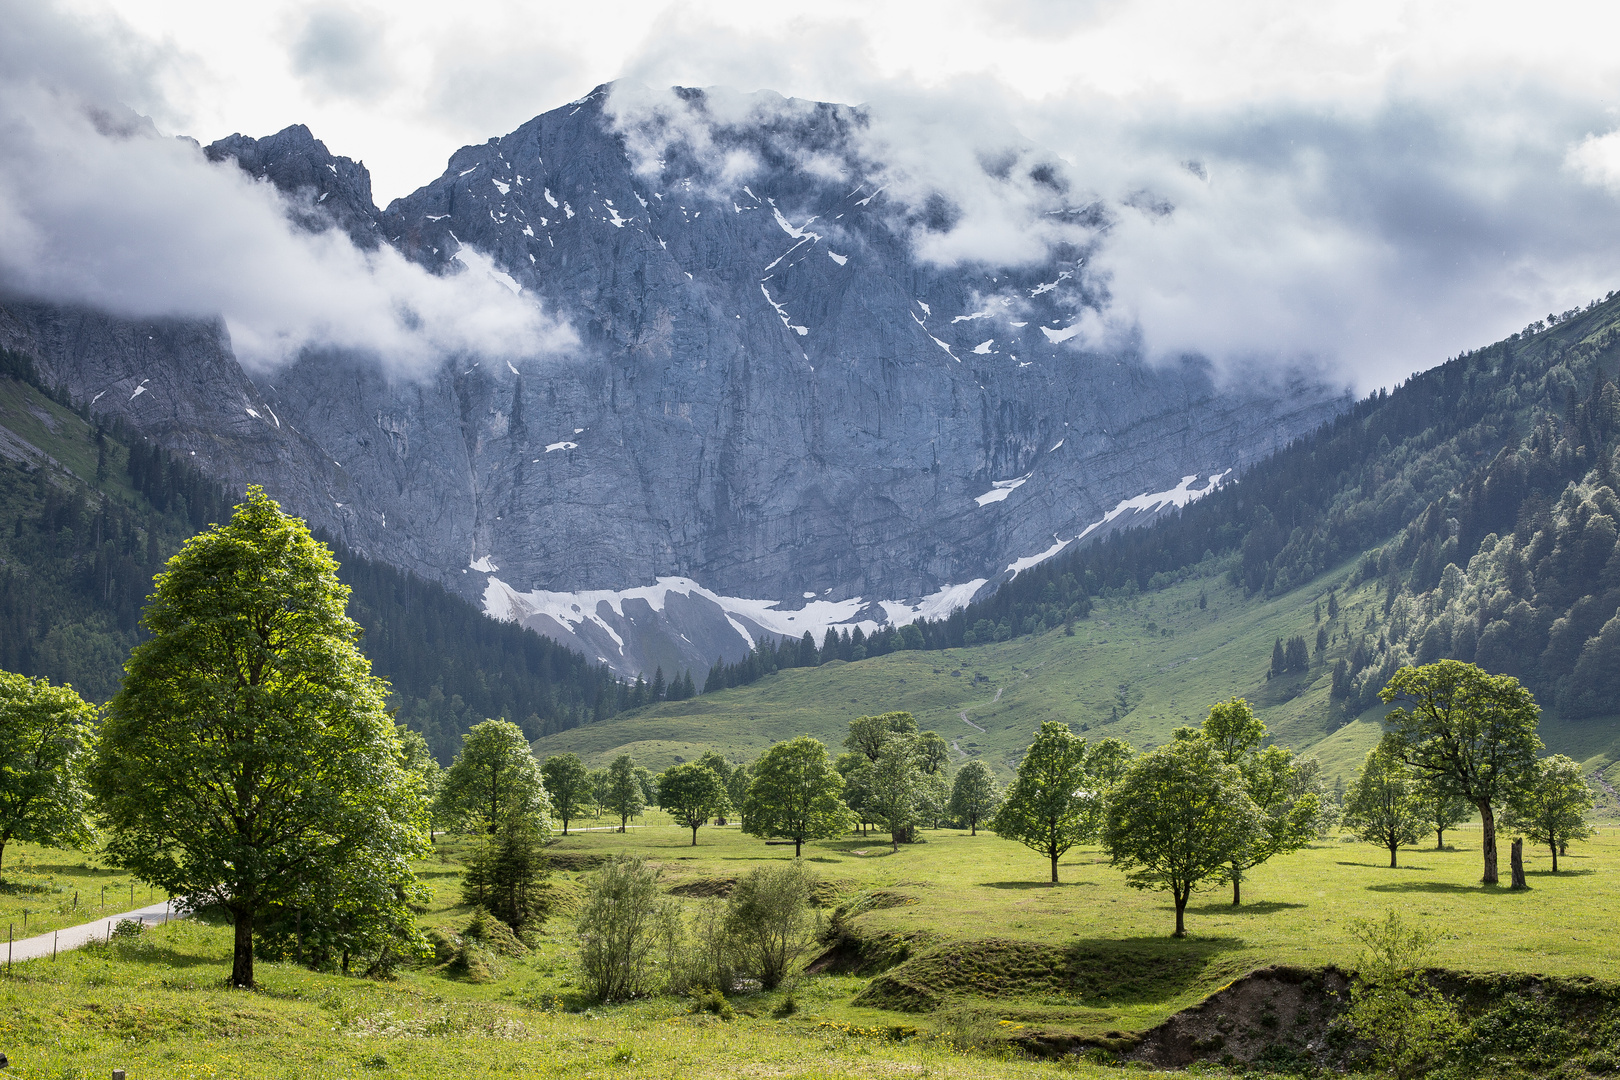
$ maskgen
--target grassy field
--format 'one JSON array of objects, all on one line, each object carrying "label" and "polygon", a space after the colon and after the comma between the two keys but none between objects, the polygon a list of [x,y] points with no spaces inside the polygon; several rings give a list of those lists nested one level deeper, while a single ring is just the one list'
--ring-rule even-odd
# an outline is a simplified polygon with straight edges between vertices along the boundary
[{"label": "grassy field", "polygon": [[[1620,979],[1620,963],[1604,930],[1620,912],[1620,837],[1608,830],[1574,848],[1555,877],[1541,852],[1529,852],[1530,891],[1479,888],[1478,833],[1464,829],[1451,850],[1408,849],[1392,871],[1382,850],[1338,838],[1272,861],[1247,879],[1244,906],[1233,909],[1224,890],[1202,891],[1190,906],[1188,939],[1171,940],[1172,912],[1165,896],[1131,890],[1095,849],[1076,849],[1061,862],[1062,884],[1047,886],[1041,857],[996,837],[940,830],[892,855],[881,837],[811,843],[805,851],[833,903],[859,913],[847,920],[856,939],[909,954],[909,959],[877,976],[825,975],[805,978],[796,991],[797,1013],[777,1018],[782,993],[738,995],[734,1020],[691,1013],[685,1001],[660,997],[605,1008],[582,999],[573,966],[571,909],[592,871],[561,868],[554,876],[560,909],[527,957],[504,961],[491,982],[472,983],[423,967],[383,983],[261,962],[258,992],[227,991],[229,928],[199,923],[172,924],[132,941],[21,965],[0,983],[0,1041],[18,1077],[87,1077],[126,1067],[131,1078],[305,1077],[397,1075],[672,1076],[1021,1076],[1112,1071],[1075,1059],[1046,1063],[981,1048],[1015,1031],[1104,1035],[1143,1030],[1255,968],[1271,964],[1354,964],[1349,922],[1395,910],[1445,932],[1435,963],[1465,972],[1523,971]],[[624,850],[657,862],[665,887],[685,896],[708,893],[761,862],[790,856],[732,828],[705,827],[694,849],[689,834],[654,814],[627,834],[596,830],[571,836],[551,849],[565,867]],[[460,902],[458,841],[418,868],[435,895],[423,923],[456,930],[472,915]],[[73,864],[74,856],[58,856],[40,865]]]}]

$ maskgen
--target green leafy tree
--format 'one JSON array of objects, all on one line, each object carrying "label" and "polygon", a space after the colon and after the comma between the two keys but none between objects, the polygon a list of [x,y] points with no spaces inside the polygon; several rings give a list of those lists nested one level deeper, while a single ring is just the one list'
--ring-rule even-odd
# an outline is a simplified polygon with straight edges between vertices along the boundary
[{"label": "green leafy tree", "polygon": [[1227,764],[1213,739],[1180,737],[1136,759],[1109,795],[1103,842],[1115,865],[1125,872],[1128,884],[1133,888],[1171,891],[1175,907],[1175,937],[1185,936],[1184,912],[1192,891],[1204,882],[1220,883],[1230,874],[1233,860],[1252,843],[1263,824],[1237,767]]},{"label": "green leafy tree", "polygon": [[1380,693],[1381,701],[1397,706],[1386,715],[1388,751],[1415,769],[1421,777],[1438,783],[1446,792],[1466,798],[1480,814],[1483,837],[1483,884],[1497,884],[1498,874],[1495,809],[1532,775],[1542,744],[1536,732],[1540,712],[1530,692],[1509,676],[1491,675],[1474,665],[1448,659],[1421,667],[1401,667]]},{"label": "green leafy tree", "polygon": [[562,821],[562,835],[567,836],[570,822],[578,817],[592,804],[591,773],[575,753],[548,756],[541,767],[542,782],[551,801],[553,814]]},{"label": "green leafy tree", "polygon": [[971,835],[976,835],[977,824],[993,817],[1001,802],[1002,794],[992,772],[983,761],[974,760],[966,763],[957,773],[954,779],[949,807],[951,812],[958,820],[969,823]]},{"label": "green leafy tree", "polygon": [[727,825],[726,815],[734,809],[737,804],[732,798],[731,777],[736,768],[721,754],[712,750],[706,752],[698,759],[698,763],[711,769],[720,780],[722,791],[722,801],[714,810],[717,825]]},{"label": "green leafy tree", "polygon": [[78,846],[89,841],[85,772],[89,760],[97,711],[68,686],[51,686],[48,681],[0,671],[0,860],[12,838],[49,846]]},{"label": "green leafy tree", "polygon": [[276,903],[297,903],[305,889],[327,897],[345,893],[387,898],[395,917],[406,907],[406,891],[414,879],[407,860],[426,849],[427,808],[416,779],[400,765],[400,743],[386,707],[386,690],[354,643],[359,627],[344,614],[349,593],[328,550],[255,486],[228,522],[192,538],[159,576],[142,621],[151,637],[132,652],[123,686],[109,706],[91,778],[112,861],[197,906],[220,904],[236,924],[231,983],[252,986],[254,921]]},{"label": "green leafy tree", "polygon": [[1202,735],[1214,743],[1226,763],[1237,767],[1260,814],[1261,827],[1245,850],[1238,852],[1230,869],[1234,907],[1241,902],[1241,882],[1248,871],[1276,855],[1299,849],[1317,838],[1322,810],[1321,800],[1310,788],[1310,772],[1301,770],[1291,751],[1277,746],[1261,747],[1268,731],[1245,699],[1236,698],[1214,705],[1201,728]]},{"label": "green leafy tree", "polygon": [[897,711],[871,716],[861,716],[851,721],[844,745],[850,751],[863,754],[870,762],[876,762],[887,739],[894,734],[918,735],[919,731],[914,717],[908,712]]},{"label": "green leafy tree", "polygon": [[896,851],[901,842],[911,842],[919,819],[920,802],[924,793],[924,779],[920,760],[921,746],[918,736],[904,732],[893,732],[884,739],[877,758],[870,766],[868,777],[869,789],[867,803],[875,820],[882,824],[891,837],[891,850]]},{"label": "green leafy tree", "polygon": [[522,731],[516,724],[503,720],[487,720],[472,727],[464,737],[462,749],[446,772],[438,800],[439,812],[448,820],[455,821],[464,832],[482,830],[494,834],[509,817],[532,817],[545,824],[537,826],[549,830],[547,795],[539,766]]},{"label": "green leafy tree", "polygon": [[753,778],[744,801],[744,832],[761,837],[777,837],[794,840],[796,857],[802,854],[802,844],[808,840],[836,837],[849,826],[849,813],[841,799],[843,781],[829,759],[825,745],[810,736],[805,736],[772,745],[753,766]]},{"label": "green leafy tree", "polygon": [[1104,792],[1098,779],[1089,771],[1086,742],[1061,721],[1043,721],[990,827],[1000,836],[1020,842],[1050,859],[1051,882],[1057,883],[1059,858],[1076,844],[1096,838],[1102,819]]},{"label": "green leafy tree", "polygon": [[1538,760],[1533,774],[1509,799],[1504,823],[1510,828],[1549,848],[1552,859],[1552,872],[1558,873],[1558,857],[1570,841],[1587,838],[1594,832],[1585,819],[1595,804],[1594,795],[1578,763],[1563,754]]},{"label": "green leafy tree", "polygon": [[625,832],[630,818],[639,815],[647,804],[646,791],[632,756],[626,753],[615,758],[608,768],[602,801],[607,808],[621,817],[619,832]]},{"label": "green leafy tree", "polygon": [[872,783],[874,764],[864,754],[851,751],[839,755],[833,766],[843,780],[842,796],[845,803],[853,814],[862,836],[866,834],[868,824],[874,820],[875,814],[871,807],[872,799]]},{"label": "green leafy tree", "polygon": [[728,806],[740,814],[745,814],[744,807],[748,788],[752,780],[752,771],[746,763],[738,763],[731,770],[726,779]]},{"label": "green leafy tree", "polygon": [[686,762],[673,766],[660,775],[658,785],[659,806],[671,814],[676,821],[692,830],[692,846],[697,846],[697,830],[725,806],[725,790],[722,781],[709,766],[700,762]]},{"label": "green leafy tree", "polygon": [[1398,847],[1414,843],[1427,826],[1425,807],[1409,769],[1403,762],[1380,747],[1369,751],[1359,772],[1347,792],[1345,824],[1363,841],[1387,848],[1390,854],[1390,868],[1396,868]]},{"label": "green leafy tree", "polygon": [[437,815],[438,798],[444,779],[444,770],[435,759],[425,737],[421,734],[401,724],[396,724],[396,732],[400,745],[400,764],[408,772],[416,777],[423,798],[434,811],[430,816],[429,823],[430,841],[434,829],[442,827]]},{"label": "green leafy tree", "polygon": [[1467,799],[1448,790],[1445,784],[1430,778],[1418,777],[1414,780],[1416,795],[1423,813],[1426,828],[1436,832],[1436,850],[1444,849],[1444,833],[1467,821],[1474,811],[1471,803]]}]

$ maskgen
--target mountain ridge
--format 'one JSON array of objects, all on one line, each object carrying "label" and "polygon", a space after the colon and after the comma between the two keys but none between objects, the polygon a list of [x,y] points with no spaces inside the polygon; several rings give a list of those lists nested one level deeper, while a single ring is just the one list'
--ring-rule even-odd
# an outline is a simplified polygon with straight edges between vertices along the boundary
[{"label": "mountain ridge", "polygon": [[[1000,578],[1097,522],[1124,500],[1243,467],[1347,405],[1345,397],[1316,384],[1224,386],[1201,360],[1153,366],[1134,354],[1089,352],[1066,338],[1096,295],[1083,270],[1084,242],[1057,246],[1046,264],[1025,267],[937,266],[914,255],[913,233],[948,230],[958,209],[942,198],[904,206],[866,178],[853,190],[804,168],[790,151],[806,148],[860,170],[860,113],[847,107],[747,96],[741,123],[700,90],[672,94],[684,123],[758,162],[749,178],[725,183],[689,145],[665,141],[662,159],[641,152],[657,117],[626,120],[603,87],[504,136],[458,150],[439,179],[377,211],[363,166],[332,154],[301,125],[260,140],[233,134],[205,151],[279,187],[299,227],[340,227],[361,246],[389,244],[435,273],[486,273],[572,322],[580,341],[562,357],[503,363],[454,358],[415,379],[391,376],[378,358],[314,349],[273,374],[242,375],[222,338],[174,350],[174,378],[148,373],[125,346],[117,363],[75,348],[59,313],[0,312],[0,342],[32,351],[52,377],[85,398],[114,386],[113,409],[232,484],[261,479],[291,507],[357,551],[442,582],[463,595],[622,592],[672,577],[781,610],[861,598],[854,615]],[[589,641],[536,621],[628,674],[739,659],[748,646],[722,605],[696,604],[676,623],[632,619]],[[1041,195],[1081,239],[1099,234],[1104,214],[1088,201],[1071,207],[1060,168],[1036,155],[992,167]],[[217,370],[209,404],[187,401],[193,365]]]}]

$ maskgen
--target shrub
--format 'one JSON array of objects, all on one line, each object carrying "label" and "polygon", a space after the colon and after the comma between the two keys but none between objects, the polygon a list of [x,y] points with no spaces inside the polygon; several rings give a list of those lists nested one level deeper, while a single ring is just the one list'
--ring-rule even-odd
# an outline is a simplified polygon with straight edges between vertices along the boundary
[{"label": "shrub", "polygon": [[728,923],[728,906],[723,900],[711,898],[701,906],[692,920],[690,934],[682,937],[678,923],[671,919],[666,931],[669,956],[669,993],[684,994],[696,988],[713,988],[726,995],[735,989],[742,964],[738,942]]},{"label": "shrub", "polygon": [[653,956],[661,939],[667,942],[678,913],[672,902],[660,900],[657,886],[658,872],[639,857],[619,855],[605,865],[592,882],[577,921],[578,956],[585,992],[603,1002],[631,997],[649,989],[655,967]]},{"label": "shrub", "polygon": [[780,986],[793,964],[810,948],[819,927],[809,907],[813,875],[799,860],[787,864],[758,867],[742,878],[729,900],[726,923],[740,950],[745,964],[767,990]]}]

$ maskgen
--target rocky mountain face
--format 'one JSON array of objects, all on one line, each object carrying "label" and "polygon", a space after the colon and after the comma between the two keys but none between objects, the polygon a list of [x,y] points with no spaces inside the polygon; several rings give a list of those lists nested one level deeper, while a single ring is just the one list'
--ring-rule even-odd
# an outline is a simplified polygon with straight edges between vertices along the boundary
[{"label": "rocky mountain face", "polygon": [[[629,672],[706,667],[718,655],[736,658],[754,636],[935,615],[1107,519],[1184,501],[1316,425],[1347,403],[1343,395],[1312,384],[1219,386],[1203,363],[1151,366],[1132,354],[1076,348],[1075,327],[1092,296],[1084,243],[1060,244],[1040,267],[929,264],[914,254],[918,232],[949,230],[960,210],[941,196],[910,206],[884,192],[880,167],[859,151],[864,114],[842,106],[791,103],[743,123],[712,121],[701,148],[616,113],[607,88],[456,155],[441,178],[377,211],[364,167],[332,154],[302,126],[259,141],[235,135],[206,149],[281,187],[306,227],[340,227],[362,245],[388,244],[437,273],[490,273],[573,325],[579,343],[566,354],[509,362],[455,356],[424,378],[389,377],[374,359],[315,351],[257,383],[243,374],[217,326],[147,326],[20,303],[0,307],[0,342],[33,352],[46,373],[237,484],[255,480],[359,551],[419,572]],[[1109,208],[1071,198],[1060,176],[1039,163],[987,164],[1048,188],[1054,215],[1105,231]],[[707,117],[703,93],[680,91],[687,119]]]}]

